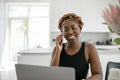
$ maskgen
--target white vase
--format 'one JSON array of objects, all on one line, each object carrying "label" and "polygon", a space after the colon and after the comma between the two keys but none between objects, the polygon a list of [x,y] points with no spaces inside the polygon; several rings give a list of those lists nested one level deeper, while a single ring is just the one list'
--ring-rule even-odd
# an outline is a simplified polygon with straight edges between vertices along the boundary
[{"label": "white vase", "polygon": [[118,45],[118,49],[120,50],[120,45]]},{"label": "white vase", "polygon": [[120,35],[118,35],[114,33],[109,33],[109,39],[112,39],[112,44],[115,45],[117,44],[114,42],[115,37],[116,38],[120,38]]}]

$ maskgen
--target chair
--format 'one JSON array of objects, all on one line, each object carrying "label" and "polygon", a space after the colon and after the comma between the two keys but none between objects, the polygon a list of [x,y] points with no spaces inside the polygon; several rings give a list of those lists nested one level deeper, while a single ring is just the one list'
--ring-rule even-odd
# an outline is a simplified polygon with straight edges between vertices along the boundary
[{"label": "chair", "polygon": [[116,62],[108,62],[106,70],[105,79],[105,80],[109,80],[108,79],[109,72],[111,68],[115,68],[120,69],[120,63]]}]

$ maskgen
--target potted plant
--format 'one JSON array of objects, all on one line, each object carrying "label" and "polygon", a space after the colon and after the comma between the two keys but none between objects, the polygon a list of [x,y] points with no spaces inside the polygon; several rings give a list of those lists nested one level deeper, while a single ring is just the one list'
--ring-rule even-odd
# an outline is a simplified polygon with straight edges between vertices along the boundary
[{"label": "potted plant", "polygon": [[108,5],[109,8],[104,8],[106,9],[101,12],[103,12],[102,17],[103,17],[105,21],[106,22],[102,24],[107,24],[109,29],[111,33],[114,33],[118,36],[114,38],[114,42],[118,45],[120,45],[120,0],[119,1],[119,5],[115,5],[115,6],[111,4]]}]

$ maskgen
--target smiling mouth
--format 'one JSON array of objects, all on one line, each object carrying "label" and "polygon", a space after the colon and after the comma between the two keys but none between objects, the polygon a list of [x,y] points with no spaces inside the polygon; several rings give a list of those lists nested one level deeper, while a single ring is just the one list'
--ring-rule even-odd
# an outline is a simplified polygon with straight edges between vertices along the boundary
[{"label": "smiling mouth", "polygon": [[69,39],[72,39],[76,37],[72,35],[73,36],[69,36]]}]

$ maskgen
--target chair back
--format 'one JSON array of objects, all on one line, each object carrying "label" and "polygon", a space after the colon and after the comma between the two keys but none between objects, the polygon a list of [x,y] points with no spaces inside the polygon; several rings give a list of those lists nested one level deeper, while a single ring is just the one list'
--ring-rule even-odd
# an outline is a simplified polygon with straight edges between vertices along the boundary
[{"label": "chair back", "polygon": [[120,63],[116,62],[108,62],[106,69],[105,80],[108,80],[108,76],[110,72],[111,67],[112,68],[115,68],[120,69]]}]

